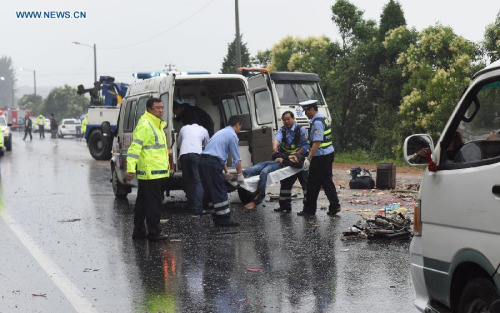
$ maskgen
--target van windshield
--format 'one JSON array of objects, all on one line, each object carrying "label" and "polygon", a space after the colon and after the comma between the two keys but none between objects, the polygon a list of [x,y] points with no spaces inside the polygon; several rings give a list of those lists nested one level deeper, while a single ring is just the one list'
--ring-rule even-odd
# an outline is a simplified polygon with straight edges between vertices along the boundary
[{"label": "van windshield", "polygon": [[323,99],[319,90],[319,86],[317,82],[285,81],[275,81],[275,85],[281,105],[296,105],[302,101],[311,100],[319,100],[319,105],[323,105],[324,103]]}]

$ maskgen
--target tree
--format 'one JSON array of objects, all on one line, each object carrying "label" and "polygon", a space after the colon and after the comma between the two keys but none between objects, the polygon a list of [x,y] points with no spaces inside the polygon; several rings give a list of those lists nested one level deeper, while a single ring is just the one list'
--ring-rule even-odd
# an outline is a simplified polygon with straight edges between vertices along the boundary
[{"label": "tree", "polygon": [[[37,95],[35,100],[34,95],[35,94],[26,94],[18,100],[18,107],[21,109],[30,110],[34,110],[36,114],[37,113],[41,113],[40,106],[43,102],[43,98],[41,96]],[[39,104],[38,107],[34,104],[36,103]]]},{"label": "tree", "polygon": [[490,24],[486,27],[483,44],[482,42],[484,52],[490,60],[492,62],[500,59],[500,12],[499,12],[494,23]]},{"label": "tree", "polygon": [[[224,59],[222,64],[221,73],[226,74],[233,73],[237,73],[236,62],[236,37],[228,46],[228,50],[227,55]],[[250,66],[250,55],[247,47],[247,43],[243,43],[242,38],[244,36],[240,36],[241,61],[242,66]]]},{"label": "tree", "polygon": [[252,65],[258,67],[263,68],[267,68],[271,62],[271,50],[267,49],[263,51],[259,50],[258,50],[256,55],[249,58]]},{"label": "tree", "polygon": [[331,105],[333,123],[332,126],[336,148],[340,151],[368,150],[373,144],[374,138],[374,129],[375,103],[373,78],[378,69],[380,50],[381,45],[377,40],[378,29],[374,20],[364,20],[362,11],[346,0],[337,0],[332,7],[332,20],[339,29],[342,40],[341,44],[332,61],[334,73],[329,76],[328,84],[329,96],[327,100]]},{"label": "tree", "polygon": [[393,158],[397,148],[397,135],[399,132],[397,112],[398,113],[401,100],[401,92],[406,79],[402,77],[402,66],[396,62],[400,54],[405,51],[410,44],[415,42],[417,34],[415,30],[409,30],[405,27],[406,22],[401,5],[397,2],[390,0],[384,7],[380,19],[380,24],[378,36],[378,41],[382,43],[379,68],[374,83],[377,87],[377,102],[375,126],[375,140],[370,153],[372,157],[379,159],[389,158]]},{"label": "tree", "polygon": [[78,117],[85,111],[88,106],[88,98],[79,96],[76,92],[76,89],[67,85],[62,86],[64,87],[58,87],[51,90],[44,103],[44,110],[43,114],[55,114],[58,119],[74,117]]},{"label": "tree", "polygon": [[14,102],[15,86],[17,81],[13,67],[12,61],[11,57],[3,56],[0,59],[0,107],[14,107]]},{"label": "tree", "polygon": [[451,113],[459,99],[464,89],[470,82],[470,76],[485,64],[479,64],[480,51],[478,46],[462,37],[455,34],[451,28],[437,24],[421,31],[418,36],[418,41],[401,54],[397,62],[403,66],[403,74],[408,80],[403,89],[403,97],[399,112],[399,117],[401,125],[401,138],[412,133],[425,132],[429,133],[436,138],[444,127]]},{"label": "tree", "polygon": [[394,0],[390,0],[384,7],[380,18],[379,35],[379,41],[383,42],[388,31],[406,25],[406,21],[404,15],[404,13],[399,2],[395,2]]}]

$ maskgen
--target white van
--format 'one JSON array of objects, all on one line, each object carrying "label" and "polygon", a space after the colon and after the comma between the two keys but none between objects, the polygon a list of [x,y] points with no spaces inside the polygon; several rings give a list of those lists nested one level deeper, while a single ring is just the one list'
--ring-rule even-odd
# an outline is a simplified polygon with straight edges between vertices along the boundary
[{"label": "white van", "polygon": [[[120,110],[117,127],[114,136],[110,136],[112,127],[108,127],[108,138],[114,138],[111,164],[113,189],[116,197],[125,197],[137,183],[135,179],[126,183],[123,178],[126,167],[126,154],[131,142],[135,125],[144,112],[147,99],[152,96],[161,99],[165,106],[163,119],[167,122],[166,135],[171,154],[170,166],[172,174],[168,180],[167,190],[183,189],[182,169],[177,159],[179,150],[176,139],[181,125],[174,120],[172,111],[173,101],[188,103],[199,107],[213,117],[215,132],[225,127],[229,118],[237,114],[242,122],[242,128],[239,134],[239,148],[243,169],[257,163],[271,159],[275,131],[282,126],[280,114],[286,110],[293,110],[300,124],[307,125],[308,121],[298,103],[311,98],[319,100],[319,108],[329,118],[329,113],[319,87],[317,74],[313,81],[301,83],[307,78],[297,79],[298,75],[303,77],[305,73],[291,73],[287,76],[281,74],[279,82],[282,86],[276,88],[275,82],[270,81],[269,72],[264,74],[247,77],[237,74],[175,74],[163,73],[159,76],[135,82],[130,85]],[[248,195],[245,191],[238,189],[241,200],[246,203]],[[229,158],[228,163],[229,170],[235,172],[233,167]],[[283,99],[293,98],[282,104]]]},{"label": "white van", "polygon": [[[500,303],[500,170],[500,136],[497,131],[500,127],[500,61],[496,61],[474,75],[472,82],[463,94],[440,137],[435,149],[430,136],[420,134],[407,137],[404,146],[405,159],[410,165],[428,164],[415,153],[422,154],[424,147],[430,150],[435,166],[431,165],[425,172],[420,188],[414,216],[414,236],[410,247],[411,259],[411,272],[416,292],[415,306],[422,312],[500,312],[497,307]],[[451,143],[458,138],[455,148]]]}]

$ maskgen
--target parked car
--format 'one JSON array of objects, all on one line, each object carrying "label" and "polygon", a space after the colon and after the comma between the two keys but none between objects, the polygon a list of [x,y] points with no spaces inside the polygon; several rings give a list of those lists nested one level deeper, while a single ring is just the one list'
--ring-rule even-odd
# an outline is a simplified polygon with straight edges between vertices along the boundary
[{"label": "parked car", "polygon": [[59,138],[62,138],[67,135],[76,136],[76,127],[78,124],[77,120],[73,118],[69,118],[67,119],[63,119],[61,123],[58,128],[58,132]]},{"label": "parked car", "polygon": [[[39,125],[35,124],[36,117],[30,116],[32,117],[28,117],[32,120],[33,123],[32,126],[32,131],[36,133],[37,132],[39,132]],[[50,124],[50,119],[46,118],[45,117],[45,121],[44,132],[50,132],[50,128],[51,122]]]},{"label": "parked car", "polygon": [[0,116],[0,129],[2,134],[1,134],[3,138],[3,146],[6,151],[11,151],[12,147],[12,135],[10,129],[10,124],[8,124],[6,119],[4,115]]}]

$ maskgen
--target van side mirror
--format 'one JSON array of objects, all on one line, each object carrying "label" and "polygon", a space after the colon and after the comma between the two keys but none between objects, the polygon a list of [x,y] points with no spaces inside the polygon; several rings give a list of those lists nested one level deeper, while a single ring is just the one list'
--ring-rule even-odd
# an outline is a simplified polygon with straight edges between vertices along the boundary
[{"label": "van side mirror", "polygon": [[409,136],[405,139],[403,151],[404,151],[404,158],[406,162],[410,165],[428,165],[428,160],[426,155],[430,154],[430,155],[434,154],[434,146],[432,138],[426,134],[417,134]]}]

